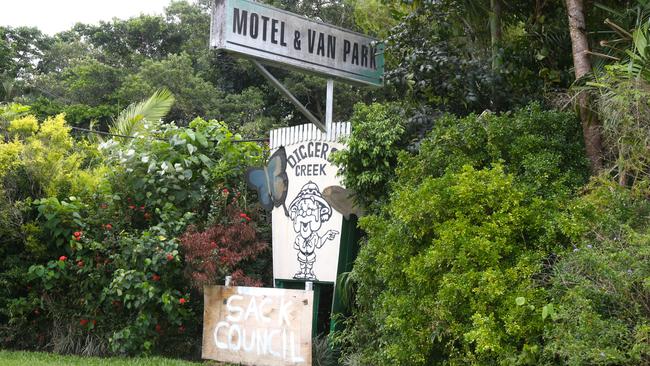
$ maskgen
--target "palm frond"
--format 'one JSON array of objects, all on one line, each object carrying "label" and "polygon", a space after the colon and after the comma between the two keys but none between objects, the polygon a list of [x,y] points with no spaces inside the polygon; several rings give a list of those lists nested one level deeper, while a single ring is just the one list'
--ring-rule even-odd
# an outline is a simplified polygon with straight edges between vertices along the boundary
[{"label": "palm frond", "polygon": [[166,89],[162,89],[157,91],[147,100],[131,104],[121,112],[114,121],[110,129],[111,133],[123,135],[132,136],[137,133],[145,131],[144,121],[155,122],[160,120],[168,114],[175,101],[174,97],[170,91]]}]

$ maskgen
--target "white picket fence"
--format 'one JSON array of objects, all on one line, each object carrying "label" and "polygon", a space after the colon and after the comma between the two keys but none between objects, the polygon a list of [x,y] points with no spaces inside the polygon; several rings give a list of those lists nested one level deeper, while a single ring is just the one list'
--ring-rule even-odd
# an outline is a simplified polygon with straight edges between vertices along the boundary
[{"label": "white picket fence", "polygon": [[323,132],[311,123],[290,127],[281,128],[270,131],[270,140],[269,144],[272,151],[282,146],[288,146],[299,143],[311,141],[338,142],[341,137],[350,136],[351,126],[349,122],[336,122],[327,125],[327,132]]}]

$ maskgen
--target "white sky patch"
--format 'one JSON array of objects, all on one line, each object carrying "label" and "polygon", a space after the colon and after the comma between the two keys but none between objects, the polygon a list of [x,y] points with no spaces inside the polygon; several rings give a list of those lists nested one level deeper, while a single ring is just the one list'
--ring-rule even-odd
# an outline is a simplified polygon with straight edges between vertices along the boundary
[{"label": "white sky patch", "polygon": [[164,8],[170,4],[172,0],[0,0],[0,25],[13,27],[26,26],[36,27],[45,33],[51,35],[69,29],[76,23],[97,24],[101,21],[109,21],[115,18],[126,19],[144,14],[153,15],[160,15],[164,13]]}]

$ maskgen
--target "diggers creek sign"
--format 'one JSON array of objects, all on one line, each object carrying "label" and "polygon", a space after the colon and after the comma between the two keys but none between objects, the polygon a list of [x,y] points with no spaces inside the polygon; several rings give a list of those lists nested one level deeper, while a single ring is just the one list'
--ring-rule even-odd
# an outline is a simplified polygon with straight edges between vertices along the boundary
[{"label": "diggers creek sign", "polygon": [[330,78],[336,78],[363,84],[377,86],[383,85],[383,71],[384,67],[383,44],[370,37],[338,27],[315,21],[272,7],[247,0],[214,0],[211,30],[211,46],[280,65],[286,65],[303,70],[320,74]]}]

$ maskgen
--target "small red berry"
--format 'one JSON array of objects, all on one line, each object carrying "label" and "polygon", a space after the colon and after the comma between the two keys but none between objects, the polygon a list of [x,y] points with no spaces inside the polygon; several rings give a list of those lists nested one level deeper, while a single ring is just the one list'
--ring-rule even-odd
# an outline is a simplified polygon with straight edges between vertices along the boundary
[{"label": "small red berry", "polygon": [[106,230],[112,230],[112,226],[109,222],[109,224],[106,224],[105,227]]},{"label": "small red berry", "polygon": [[83,268],[84,266],[84,262],[81,260],[77,262],[77,266],[80,268]]},{"label": "small red berry", "polygon": [[79,322],[80,325],[82,326],[86,326],[88,324],[88,320],[86,319],[81,319]]},{"label": "small red berry", "polygon": [[59,259],[59,261],[66,261],[67,259],[67,257],[65,256],[60,256]]},{"label": "small red berry", "polygon": [[156,282],[160,280],[161,277],[157,274],[153,274],[152,276],[152,280]]},{"label": "small red berry", "polygon": [[180,298],[179,301],[180,304],[182,305],[186,303],[188,301],[184,298]]},{"label": "small red berry", "polygon": [[82,234],[82,232],[81,231],[77,231],[73,233],[74,237],[78,237],[77,238],[81,236]]},{"label": "small red berry", "polygon": [[169,252],[166,256],[166,257],[168,261],[172,261],[174,258],[175,257],[171,254]]}]

